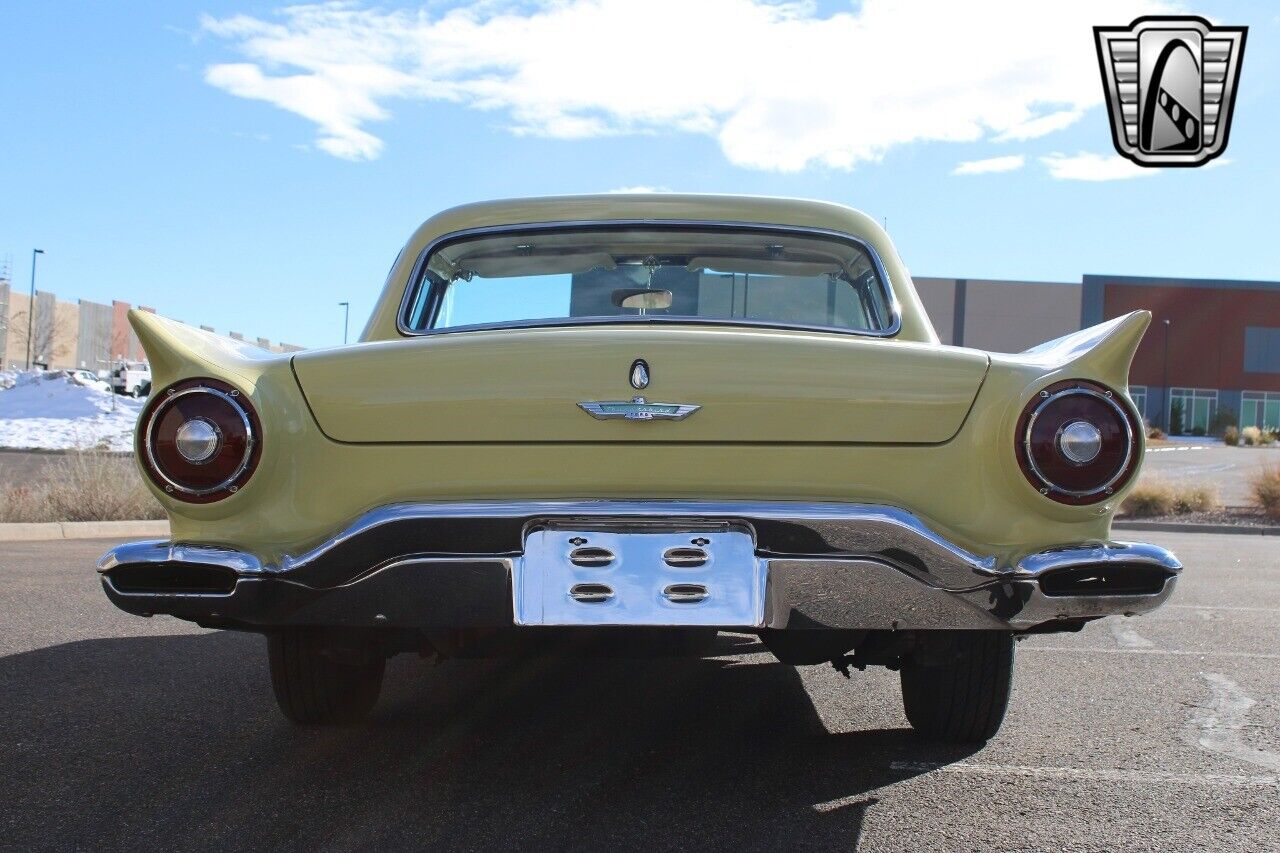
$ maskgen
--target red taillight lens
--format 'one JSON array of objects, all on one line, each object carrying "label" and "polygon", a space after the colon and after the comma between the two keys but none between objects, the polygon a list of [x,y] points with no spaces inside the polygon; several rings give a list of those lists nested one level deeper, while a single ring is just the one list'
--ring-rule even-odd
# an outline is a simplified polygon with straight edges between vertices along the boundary
[{"label": "red taillight lens", "polygon": [[1114,392],[1103,386],[1080,379],[1055,384],[1043,390],[1024,409],[1017,427],[1017,455],[1020,467],[1027,478],[1041,493],[1060,503],[1085,504],[1105,500],[1126,483],[1136,469],[1136,449],[1139,426],[1134,417],[1115,397]]},{"label": "red taillight lens", "polygon": [[261,428],[254,409],[237,389],[227,383],[212,379],[194,379],[177,383],[153,395],[153,401],[143,413],[138,437],[140,458],[147,473],[158,486],[177,499],[193,503],[208,503],[223,499],[236,492],[251,476],[261,453]]}]

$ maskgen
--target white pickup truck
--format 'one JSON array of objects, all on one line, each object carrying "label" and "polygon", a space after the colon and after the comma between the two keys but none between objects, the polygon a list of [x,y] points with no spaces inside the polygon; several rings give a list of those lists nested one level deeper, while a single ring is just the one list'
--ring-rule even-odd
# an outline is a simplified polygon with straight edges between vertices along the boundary
[{"label": "white pickup truck", "polygon": [[147,396],[151,386],[151,372],[149,364],[145,362],[123,362],[113,369],[111,375],[111,381],[112,389],[117,393],[137,397]]}]

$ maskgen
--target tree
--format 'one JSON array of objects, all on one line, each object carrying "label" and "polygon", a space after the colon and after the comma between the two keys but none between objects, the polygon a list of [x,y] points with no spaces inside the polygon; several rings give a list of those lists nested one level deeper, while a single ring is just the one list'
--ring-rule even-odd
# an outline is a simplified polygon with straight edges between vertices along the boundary
[{"label": "tree", "polygon": [[1168,433],[1171,435],[1179,435],[1183,434],[1183,420],[1184,408],[1182,399],[1177,399],[1172,402],[1170,409],[1170,420]]},{"label": "tree", "polygon": [[[55,311],[51,322],[44,322],[41,313],[37,312],[34,323],[31,327],[32,338],[28,338],[29,316],[28,310],[16,311],[12,316],[8,332],[11,340],[10,351],[16,352],[25,366],[29,351],[33,364],[43,364],[47,366],[72,354],[67,345],[70,338],[70,328],[66,318],[62,317]],[[34,346],[28,351],[28,340],[33,342]]]}]

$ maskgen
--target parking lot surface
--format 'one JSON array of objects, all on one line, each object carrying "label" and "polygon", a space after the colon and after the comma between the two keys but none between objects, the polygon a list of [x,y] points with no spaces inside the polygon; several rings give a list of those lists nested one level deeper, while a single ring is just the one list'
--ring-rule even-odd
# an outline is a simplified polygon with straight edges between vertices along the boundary
[{"label": "parking lot surface", "polygon": [[1155,478],[1186,485],[1208,485],[1217,490],[1220,501],[1226,506],[1246,506],[1254,504],[1249,481],[1255,472],[1265,467],[1280,465],[1280,446],[1252,447],[1229,447],[1217,442],[1201,440],[1198,444],[1175,439],[1175,443],[1148,446],[1143,465],[1142,476],[1147,479]]},{"label": "parking lot surface", "polygon": [[896,675],[880,669],[845,679],[829,667],[784,667],[748,637],[723,635],[719,656],[697,661],[537,660],[432,663],[403,655],[392,662],[381,702],[369,724],[349,729],[298,729],[286,723],[273,706],[261,637],[203,630],[169,618],[137,619],[116,611],[102,596],[91,565],[110,542],[5,543],[0,555],[0,848],[36,848],[623,849],[1274,850],[1280,847],[1280,550],[1266,537],[1152,534],[1149,539],[1174,550],[1189,567],[1171,604],[1151,616],[1095,622],[1079,634],[1035,637],[1019,644],[1011,709],[1001,734],[980,750],[941,747],[915,739],[901,714]]}]

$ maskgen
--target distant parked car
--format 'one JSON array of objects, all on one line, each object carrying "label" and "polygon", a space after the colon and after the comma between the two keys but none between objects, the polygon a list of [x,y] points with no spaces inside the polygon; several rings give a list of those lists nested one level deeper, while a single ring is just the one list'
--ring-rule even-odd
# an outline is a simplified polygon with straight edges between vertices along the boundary
[{"label": "distant parked car", "polygon": [[110,393],[112,389],[111,384],[91,371],[82,369],[68,371],[68,377],[74,382],[85,387],[90,387],[105,393]]},{"label": "distant parked car", "polygon": [[113,370],[111,383],[113,390],[117,393],[137,397],[147,396],[151,385],[151,371],[149,365],[145,362],[126,362]]}]

